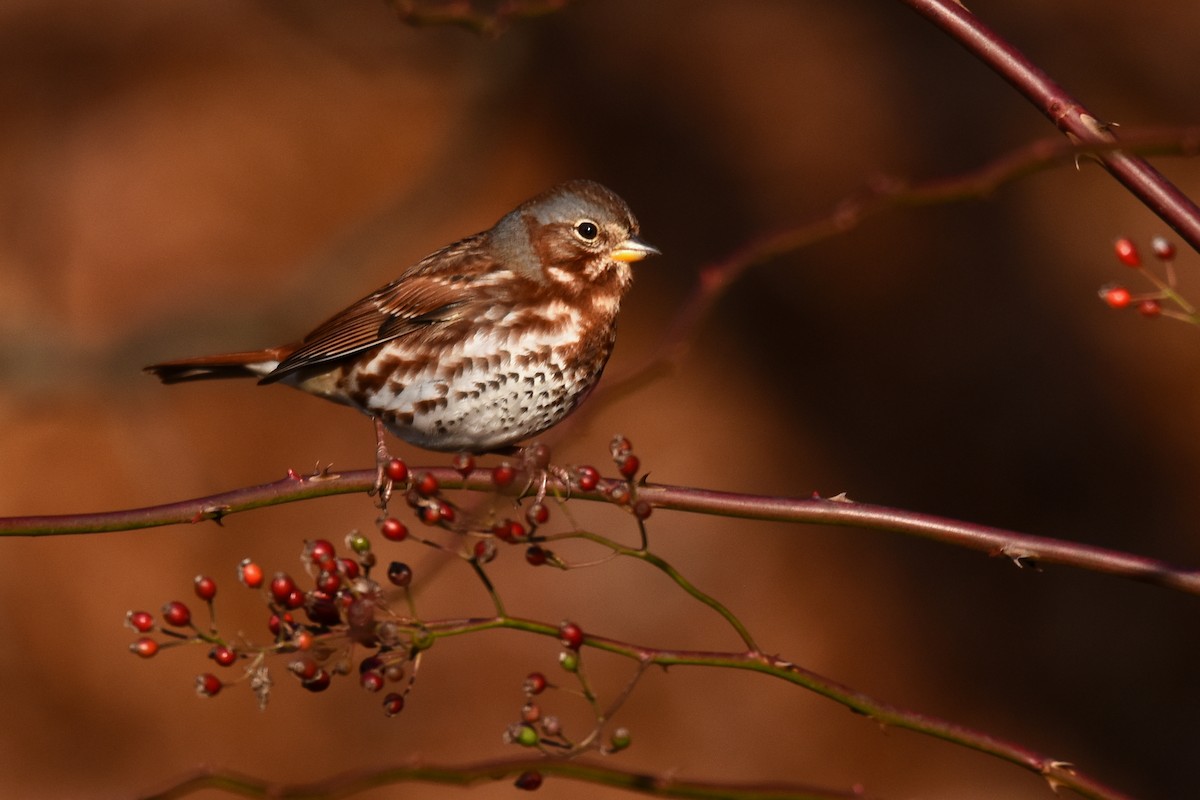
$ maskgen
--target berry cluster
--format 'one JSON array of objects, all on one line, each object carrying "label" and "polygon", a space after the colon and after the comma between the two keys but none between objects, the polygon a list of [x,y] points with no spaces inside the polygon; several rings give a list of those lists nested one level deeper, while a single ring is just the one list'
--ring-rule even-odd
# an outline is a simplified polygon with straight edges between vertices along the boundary
[{"label": "berry cluster", "polygon": [[1153,291],[1135,294],[1122,283],[1112,282],[1100,287],[1099,297],[1109,306],[1116,309],[1135,308],[1142,316],[1150,318],[1165,316],[1200,325],[1200,318],[1191,304],[1177,292],[1174,265],[1176,251],[1174,245],[1164,237],[1156,236],[1151,241],[1151,250],[1157,262],[1162,265],[1164,275],[1160,276],[1146,267],[1135,244],[1131,239],[1123,237],[1116,240],[1114,247],[1116,257],[1124,265],[1139,272],[1154,287]]},{"label": "berry cluster", "polygon": [[[162,607],[160,624],[149,611],[130,611],[125,622],[141,636],[130,646],[133,653],[148,659],[165,647],[194,643],[207,647],[209,657],[221,669],[242,665],[241,675],[225,679],[210,671],[196,677],[196,691],[203,696],[215,696],[227,685],[247,679],[262,705],[268,701],[272,683],[266,662],[272,655],[286,659],[286,668],[308,691],[319,692],[329,687],[334,676],[357,672],[360,685],[369,692],[381,692],[390,685],[394,690],[385,694],[382,705],[386,715],[399,714],[412,683],[419,653],[432,643],[417,622],[394,612],[382,585],[371,576],[377,563],[369,537],[354,531],[345,538],[346,554],[342,556],[327,538],[306,541],[300,559],[306,578],[298,579],[286,571],[276,571],[269,579],[260,564],[246,557],[237,566],[237,578],[244,587],[261,592],[268,610],[266,626],[272,638],[265,644],[226,637],[216,628],[213,604],[218,584],[210,576],[195,577],[194,594],[208,606],[209,625],[206,630],[197,625],[188,604],[175,599]],[[392,585],[407,589],[413,571],[403,562],[390,562],[385,574]],[[389,518],[380,525],[386,539],[401,540],[406,534],[403,524]],[[397,474],[403,464],[388,465]]]},{"label": "berry cluster", "polygon": [[[556,716],[544,713],[538,697],[548,690],[561,688],[550,682],[542,672],[531,672],[523,682],[524,701],[519,721],[512,723],[505,732],[504,738],[507,743],[538,749],[545,753],[560,755],[573,755],[585,750],[594,749],[606,754],[615,753],[628,747],[632,740],[628,729],[620,727],[612,731],[605,746],[600,743],[600,727],[603,723],[603,715],[598,715],[596,728],[577,743],[566,736],[561,720]],[[576,623],[565,621],[559,626],[558,637],[564,648],[559,657],[559,666],[565,672],[573,676],[579,685],[579,693],[594,706],[595,698],[582,671],[581,648],[585,642],[585,633]],[[521,785],[530,773],[524,773],[517,781],[518,788],[537,788]]]},{"label": "berry cluster", "polygon": [[[129,611],[125,622],[139,635],[130,650],[143,658],[153,657],[163,648],[189,644],[204,646],[217,668],[196,677],[196,691],[203,696],[215,696],[230,684],[247,680],[263,706],[267,702],[272,684],[267,660],[280,657],[303,688],[317,693],[327,688],[335,676],[357,674],[360,685],[369,693],[385,692],[382,707],[389,716],[402,711],[422,653],[435,639],[415,615],[412,593],[413,569],[404,561],[389,561],[381,570],[370,537],[356,531],[349,534],[341,551],[328,539],[307,540],[301,554],[302,576],[279,570],[270,576],[257,562],[246,557],[236,566],[239,584],[259,592],[267,608],[266,626],[271,638],[264,644],[224,635],[216,626],[213,604],[218,584],[209,576],[196,576],[193,593],[208,607],[208,628],[198,625],[187,603],[177,600],[165,604],[158,618],[146,611]],[[541,490],[518,519],[510,517],[478,524],[446,497],[437,477],[429,471],[410,471],[403,461],[394,459],[383,468],[420,525],[457,534],[452,545],[424,538],[395,516],[386,516],[378,522],[380,536],[389,543],[402,543],[409,539],[452,553],[471,564],[490,592],[494,591],[482,568],[497,557],[499,543],[523,546],[528,564],[568,567],[544,545],[548,537],[540,531],[551,519],[551,505],[545,501],[546,477]],[[496,490],[501,493],[525,474],[555,475],[566,491],[599,492],[645,521],[652,507],[636,497],[639,462],[626,438],[617,437],[610,448],[622,480],[603,480],[595,467],[553,468],[547,447],[532,446],[521,467],[505,461],[491,471]],[[584,637],[578,627],[565,623],[559,636],[568,649],[564,669],[576,658]],[[455,456],[452,467],[465,478],[476,470],[475,459],[468,455]],[[536,483],[531,477],[522,494]],[[223,672],[240,665],[237,674]],[[543,725],[542,735],[554,737]],[[397,590],[404,603],[395,603]]]}]

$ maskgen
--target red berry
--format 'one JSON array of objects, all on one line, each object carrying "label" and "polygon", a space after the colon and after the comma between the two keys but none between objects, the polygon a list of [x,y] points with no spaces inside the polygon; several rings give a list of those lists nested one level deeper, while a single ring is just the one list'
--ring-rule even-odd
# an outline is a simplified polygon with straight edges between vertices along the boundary
[{"label": "red berry", "polygon": [[633,513],[638,519],[643,520],[649,518],[653,510],[652,504],[645,500],[638,500],[633,507]]},{"label": "red berry", "polygon": [[347,558],[342,558],[337,561],[338,570],[349,580],[354,580],[359,577],[361,571],[358,562]]},{"label": "red berry", "polygon": [[537,502],[529,506],[525,515],[527,520],[531,527],[536,527],[547,522],[550,517],[550,508],[543,503]]},{"label": "red berry", "polygon": [[452,462],[453,468],[465,477],[468,474],[474,470],[475,466],[475,457],[468,453],[459,453],[454,456]]},{"label": "red berry", "polygon": [[132,629],[140,633],[146,633],[154,628],[154,621],[153,617],[150,613],[142,611],[129,611],[126,616],[126,625]]},{"label": "red berry", "polygon": [[418,477],[415,484],[415,488],[419,494],[425,497],[431,497],[438,493],[440,487],[436,478],[432,473],[426,472],[422,472]]},{"label": "red berry", "polygon": [[422,507],[419,512],[419,517],[424,524],[432,526],[439,524],[442,520],[442,510],[439,504],[431,503]]},{"label": "red berry", "polygon": [[624,478],[628,479],[632,479],[637,473],[640,467],[640,460],[634,454],[628,454],[621,459],[617,467]]},{"label": "red berry", "polygon": [[532,672],[526,678],[524,684],[524,691],[530,695],[537,695],[544,691],[547,687],[548,683],[546,677],[541,672]]},{"label": "red berry", "polygon": [[610,452],[615,460],[618,461],[632,451],[632,445],[628,438],[621,436],[616,436],[610,443]]},{"label": "red berry", "polygon": [[272,579],[270,586],[270,592],[275,601],[281,604],[286,604],[296,587],[295,581],[286,572],[277,572]]},{"label": "red berry", "polygon": [[331,680],[331,674],[326,670],[320,667],[312,677],[306,678],[301,681],[302,687],[312,692],[319,692],[323,691],[329,687]]},{"label": "red berry", "polygon": [[241,583],[249,588],[257,588],[262,585],[264,578],[264,574],[262,568],[248,558],[241,560],[238,569],[238,577]]},{"label": "red berry", "polygon": [[220,679],[210,673],[206,673],[196,677],[196,690],[199,695],[209,697],[216,696],[220,691],[223,685]]},{"label": "red berry", "polygon": [[1151,241],[1151,247],[1156,257],[1162,261],[1171,261],[1175,255],[1175,248],[1173,244],[1163,236],[1154,236]]},{"label": "red berry", "polygon": [[510,464],[505,462],[493,468],[492,473],[493,481],[497,487],[503,488],[509,486],[514,480],[516,476],[516,469]]},{"label": "red berry", "polygon": [[534,791],[540,788],[543,782],[543,778],[540,772],[536,770],[527,770],[515,779],[514,786],[519,789],[530,791]]},{"label": "red berry", "polygon": [[630,493],[628,488],[625,484],[619,483],[612,486],[609,492],[609,496],[612,501],[620,505],[627,503],[630,497]]},{"label": "red berry", "polygon": [[1119,309],[1127,307],[1130,303],[1132,299],[1131,293],[1125,287],[1119,286],[1109,286],[1101,289],[1100,295],[1106,304],[1115,309]]},{"label": "red berry", "polygon": [[390,693],[384,698],[383,707],[385,715],[389,717],[395,716],[403,710],[405,702],[402,695],[398,693]]},{"label": "red berry", "polygon": [[360,686],[364,689],[370,692],[378,692],[384,687],[384,678],[381,672],[374,670],[369,670],[360,674]]},{"label": "red berry", "polygon": [[577,477],[579,488],[584,491],[590,491],[594,489],[598,486],[600,477],[598,470],[594,467],[585,465],[578,468],[577,473]]},{"label": "red berry", "polygon": [[306,542],[303,555],[305,559],[313,564],[323,568],[326,563],[336,558],[336,553],[334,545],[329,541],[325,539],[317,539]]},{"label": "red berry", "polygon": [[407,479],[408,475],[408,469],[404,461],[393,457],[385,466],[384,472],[386,477],[394,482],[401,482]]},{"label": "red berry", "polygon": [[408,529],[404,524],[394,517],[387,517],[381,525],[381,531],[384,537],[393,541],[403,541],[408,535]]},{"label": "red berry", "polygon": [[476,562],[480,564],[485,564],[491,562],[496,556],[496,547],[492,539],[483,539],[476,542],[473,549],[473,556]]},{"label": "red berry", "polygon": [[306,594],[301,590],[296,588],[289,593],[283,603],[287,609],[292,610],[299,608],[305,605]]},{"label": "red berry", "polygon": [[209,651],[209,657],[215,661],[218,665],[227,667],[235,663],[237,659],[237,655],[235,651],[223,645],[216,645]]},{"label": "red berry", "polygon": [[155,655],[159,649],[158,643],[154,640],[148,637],[142,637],[130,645],[131,652],[143,658],[149,658]]},{"label": "red berry", "polygon": [[173,601],[164,605],[162,612],[163,619],[169,624],[176,627],[188,626],[191,620],[189,607],[179,601]]},{"label": "red berry", "polygon": [[1157,317],[1161,312],[1161,306],[1158,300],[1152,299],[1147,299],[1139,302],[1137,309],[1142,316],[1151,317]]},{"label": "red berry", "polygon": [[288,669],[294,674],[302,680],[310,679],[317,674],[319,667],[316,661],[307,655],[293,660],[288,665]]},{"label": "red berry", "polygon": [[532,545],[526,549],[525,554],[526,561],[531,565],[536,566],[544,565],[547,561],[549,556],[548,552],[543,548],[537,545]]},{"label": "red berry", "polygon": [[532,724],[537,723],[541,717],[541,709],[536,703],[527,703],[521,708],[522,719],[525,723]]},{"label": "red berry", "polygon": [[202,575],[197,575],[194,579],[194,589],[197,596],[204,601],[211,601],[215,596],[217,589],[216,583],[212,578]]},{"label": "red berry", "polygon": [[328,595],[332,595],[337,592],[341,585],[341,576],[335,571],[322,570],[318,575],[316,582],[316,586],[319,591]]},{"label": "red berry", "polygon": [[309,630],[302,629],[295,632],[293,638],[293,642],[296,648],[303,652],[311,649],[314,641],[314,636]]},{"label": "red berry", "polygon": [[570,622],[563,622],[558,633],[560,642],[566,647],[572,650],[577,650],[582,646],[584,638],[584,634],[581,628],[577,624]]},{"label": "red berry", "polygon": [[1132,240],[1123,237],[1116,240],[1114,247],[1117,257],[1124,265],[1134,268],[1139,268],[1141,264],[1140,256]]},{"label": "red berry", "polygon": [[269,617],[268,624],[269,629],[272,634],[278,636],[281,630],[290,630],[294,625],[294,620],[291,614],[286,613],[281,616],[277,614],[273,614]]}]

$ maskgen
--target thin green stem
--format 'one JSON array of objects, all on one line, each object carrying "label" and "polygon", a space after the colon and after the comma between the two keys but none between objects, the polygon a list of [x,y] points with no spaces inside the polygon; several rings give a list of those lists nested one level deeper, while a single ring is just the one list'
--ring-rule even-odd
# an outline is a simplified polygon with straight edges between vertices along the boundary
[{"label": "thin green stem", "polygon": [[724,618],[737,633],[750,652],[761,652],[749,631],[736,615],[718,600],[699,589],[664,559],[644,549],[635,549],[624,546],[602,535],[586,531],[574,531],[546,537],[548,541],[572,538],[588,540],[601,545],[620,555],[631,557],[647,563],[661,571],[692,597],[715,611]]},{"label": "thin green stem", "polygon": [[[954,723],[889,704],[779,657],[756,652],[685,651],[642,646],[587,633],[583,645],[633,659],[644,665],[709,667],[748,670],[789,682],[832,700],[879,723],[936,738],[986,754],[1022,767],[1041,776],[1053,787],[1069,788],[1083,796],[1097,800],[1118,800],[1123,794],[1076,770],[1066,761],[1045,756],[1027,748]],[[486,619],[440,620],[427,623],[427,631],[435,638],[463,635],[483,630],[508,629],[554,637],[558,635],[558,627],[526,618],[505,617]]]}]

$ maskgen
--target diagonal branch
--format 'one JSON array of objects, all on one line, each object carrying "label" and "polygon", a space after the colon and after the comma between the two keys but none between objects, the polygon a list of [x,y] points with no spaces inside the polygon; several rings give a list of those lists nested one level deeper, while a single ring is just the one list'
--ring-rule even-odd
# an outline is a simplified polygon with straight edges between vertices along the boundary
[{"label": "diagonal branch", "polygon": [[[1108,125],[1100,120],[1024,55],[955,0],[901,0],[940,28],[1011,84],[1036,106],[1072,141],[1086,145],[1111,145],[1117,142]],[[1173,229],[1196,250],[1200,251],[1200,208],[1143,158],[1123,150],[1097,151],[1096,158],[1115,178]]]}]

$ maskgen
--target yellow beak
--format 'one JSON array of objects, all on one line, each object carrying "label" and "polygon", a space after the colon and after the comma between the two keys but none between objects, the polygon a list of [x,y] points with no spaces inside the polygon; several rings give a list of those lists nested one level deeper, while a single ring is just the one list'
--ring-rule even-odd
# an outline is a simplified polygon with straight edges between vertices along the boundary
[{"label": "yellow beak", "polygon": [[629,263],[638,261],[648,256],[661,254],[659,250],[636,237],[630,237],[613,248],[611,258],[617,261]]}]

